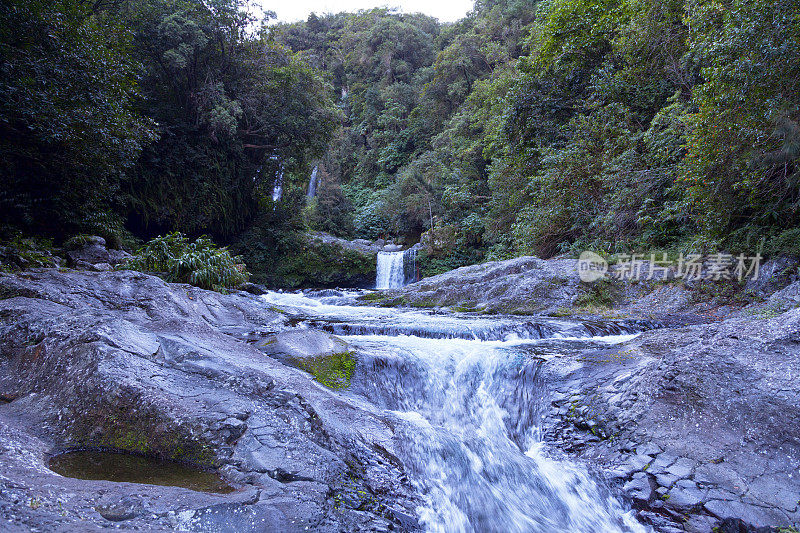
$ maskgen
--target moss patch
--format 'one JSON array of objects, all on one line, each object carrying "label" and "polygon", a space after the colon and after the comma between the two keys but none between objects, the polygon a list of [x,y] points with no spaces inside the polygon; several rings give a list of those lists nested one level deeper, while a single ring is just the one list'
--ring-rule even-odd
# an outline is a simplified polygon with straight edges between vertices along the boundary
[{"label": "moss patch", "polygon": [[349,388],[356,365],[356,361],[354,357],[354,352],[347,351],[311,358],[295,359],[295,364],[300,368],[312,374],[317,381],[329,388],[336,390],[340,390]]},{"label": "moss patch", "polygon": [[379,302],[383,301],[387,299],[386,295],[380,292],[371,292],[358,297],[357,300],[367,302]]},{"label": "moss patch", "polygon": [[75,422],[70,426],[68,441],[64,443],[66,448],[100,448],[127,452],[211,468],[215,468],[217,464],[215,448],[209,443],[195,437],[203,433],[201,428],[191,426],[166,417],[156,409],[144,405],[136,395],[125,391],[112,403],[90,405],[86,411],[71,414]]}]

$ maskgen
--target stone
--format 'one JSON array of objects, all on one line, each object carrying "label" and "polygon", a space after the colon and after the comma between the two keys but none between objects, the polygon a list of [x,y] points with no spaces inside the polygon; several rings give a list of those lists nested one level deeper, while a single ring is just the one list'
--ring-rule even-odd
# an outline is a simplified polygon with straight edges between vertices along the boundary
[{"label": "stone", "polygon": [[[169,284],[156,277],[132,271],[89,272],[46,270],[0,275],[0,390],[14,401],[0,404],[0,480],[0,529],[5,529],[7,508],[30,530],[87,531],[112,527],[112,520],[131,530],[162,531],[180,530],[307,531],[323,524],[328,531],[366,531],[374,521],[386,521],[378,509],[392,508],[412,516],[421,502],[399,462],[387,464],[385,457],[398,455],[392,427],[403,422],[386,412],[379,416],[317,384],[306,373],[266,356],[249,341],[253,330],[292,331],[286,316],[270,310],[259,298],[241,293],[227,295],[179,284]],[[230,482],[258,484],[229,494],[210,494],[181,488],[79,480],[57,475],[47,468],[47,455],[76,447],[106,448],[177,460],[221,471]],[[311,354],[348,348],[346,343],[322,332],[299,330],[299,334],[280,335],[279,345],[296,354]],[[370,509],[349,509],[345,503],[337,508],[331,496],[344,490],[370,498]],[[362,498],[347,500],[362,508]],[[379,471],[370,466],[379,463],[385,464]],[[389,524],[396,530],[400,517]]]},{"label": "stone", "polygon": [[637,504],[642,505],[646,504],[652,500],[654,496],[654,487],[649,475],[643,472],[639,472],[633,475],[632,480],[626,483],[623,487],[623,489]]},{"label": "stone", "polygon": [[727,518],[718,522],[714,527],[713,531],[717,533],[772,533],[773,529],[769,527],[756,527],[743,521],[740,519]]},{"label": "stone", "polygon": [[76,248],[66,252],[67,259],[69,265],[81,268],[86,264],[94,265],[101,264],[107,264],[113,267],[127,260],[131,255],[125,251],[112,249],[107,248],[105,240],[101,237],[90,237]]},{"label": "stone", "polygon": [[[636,448],[637,455],[645,455],[654,457],[661,453],[662,449],[657,445],[653,443],[647,443]],[[614,381],[617,382],[617,380]]]},{"label": "stone", "polygon": [[101,504],[95,508],[100,515],[107,520],[116,522],[129,520],[144,513],[144,507],[142,501],[138,498],[134,496],[126,496],[119,500]]},{"label": "stone", "polygon": [[239,286],[238,289],[249,293],[255,295],[262,295],[267,292],[266,288],[260,285],[254,283],[246,282]]},{"label": "stone", "polygon": [[672,465],[676,460],[677,462],[677,457],[666,453],[662,453],[657,456],[651,465],[650,468],[651,473],[664,473],[668,467]]},{"label": "stone", "polygon": [[720,519],[732,518],[737,519],[747,524],[758,527],[765,527],[774,524],[785,524],[785,516],[770,509],[752,505],[739,501],[710,500],[704,504],[704,508],[714,516]]},{"label": "stone", "polygon": [[324,331],[311,329],[297,329],[279,333],[265,341],[262,347],[265,353],[286,356],[297,359],[312,358],[352,351],[347,342],[335,336]]},{"label": "stone", "polygon": [[770,505],[778,506],[788,512],[797,512],[800,501],[800,491],[796,488],[791,488],[790,481],[790,477],[784,474],[767,474],[761,476],[749,484],[748,496]]},{"label": "stone", "polygon": [[110,264],[106,262],[102,262],[104,263],[96,263],[91,265],[91,270],[97,271],[100,272],[109,271],[113,270],[114,267]]},{"label": "stone", "polygon": [[750,293],[762,297],[773,293],[785,287],[794,281],[798,281],[798,267],[800,267],[800,259],[791,257],[778,257],[767,260],[759,269],[759,275],[757,279],[749,278],[746,283],[745,290]]},{"label": "stone", "polygon": [[680,458],[665,469],[667,473],[679,479],[686,478],[690,476],[694,467],[694,461],[686,458]]},{"label": "stone", "polygon": [[[679,478],[673,475],[668,474],[663,472],[653,474],[658,485],[665,487],[671,487]],[[647,470],[650,471],[650,469]]]},{"label": "stone", "polygon": [[652,458],[646,455],[632,455],[625,461],[624,466],[628,471],[632,472],[636,472],[644,470],[652,462]]},{"label": "stone", "polygon": [[386,291],[388,296],[402,296],[404,302],[433,307],[438,306],[480,308],[488,312],[511,313],[528,313],[554,311],[560,307],[568,307],[582,291],[577,273],[577,260],[546,261],[533,257],[522,257],[514,259],[464,267],[426,279],[399,290]]},{"label": "stone", "polygon": [[669,492],[666,502],[668,506],[683,511],[687,511],[700,506],[703,501],[704,492],[693,483],[683,484],[679,481]]}]

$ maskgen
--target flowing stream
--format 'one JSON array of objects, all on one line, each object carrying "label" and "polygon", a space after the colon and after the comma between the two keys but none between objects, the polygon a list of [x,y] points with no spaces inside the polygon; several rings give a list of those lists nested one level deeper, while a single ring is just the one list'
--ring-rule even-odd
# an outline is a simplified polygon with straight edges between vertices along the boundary
[{"label": "flowing stream", "polygon": [[522,532],[557,533],[648,532],[603,484],[594,479],[582,465],[572,462],[542,441],[539,422],[548,406],[546,390],[538,371],[543,361],[566,354],[609,347],[627,340],[656,324],[632,321],[580,322],[541,317],[492,317],[436,311],[380,308],[355,305],[357,293],[322,291],[314,293],[269,293],[263,298],[295,313],[298,326],[323,329],[343,337],[357,350],[359,362],[350,391],[407,422],[397,427],[401,458],[425,503],[417,510],[425,530],[437,532]]}]

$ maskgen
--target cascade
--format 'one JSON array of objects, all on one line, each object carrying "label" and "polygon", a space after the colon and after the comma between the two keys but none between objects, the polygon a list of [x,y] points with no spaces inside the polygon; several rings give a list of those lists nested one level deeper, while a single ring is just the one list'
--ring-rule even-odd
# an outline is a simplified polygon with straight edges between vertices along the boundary
[{"label": "cascade", "polygon": [[417,250],[416,246],[405,251],[391,252],[379,252],[377,259],[376,289],[389,289],[400,288],[411,282],[416,281],[416,260]]},{"label": "cascade", "polygon": [[318,166],[314,166],[310,178],[308,190],[307,195],[308,198],[312,198],[316,197],[318,181],[317,175],[318,173]]},{"label": "cascade", "polygon": [[[565,353],[588,354],[611,350],[636,336],[639,332],[659,325],[646,320],[579,321],[543,316],[520,317],[434,310],[372,307],[359,304],[359,292],[317,291],[313,297],[308,293],[268,293],[262,297],[272,305],[287,306],[301,321],[298,326],[326,330],[346,339],[359,363],[352,376],[348,393],[361,399],[392,422],[397,454],[413,487],[422,497],[417,510],[421,530],[433,532],[584,533],[652,533],[652,528],[638,523],[631,509],[579,462],[571,461],[544,437],[546,412],[550,411],[553,387],[541,370],[545,362],[563,358]],[[413,251],[380,254],[380,283],[402,285],[405,267],[413,264]]]},{"label": "cascade", "polygon": [[273,202],[277,202],[281,200],[282,196],[283,189],[283,185],[284,177],[282,164],[279,171],[276,174],[276,178],[274,184],[273,192],[272,196]]}]

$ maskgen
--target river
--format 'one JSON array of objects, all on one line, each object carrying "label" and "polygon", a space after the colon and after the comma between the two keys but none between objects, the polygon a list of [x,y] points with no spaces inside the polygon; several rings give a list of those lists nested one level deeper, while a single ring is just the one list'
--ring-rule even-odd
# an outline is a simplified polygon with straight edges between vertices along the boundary
[{"label": "river", "polygon": [[358,366],[348,393],[361,396],[374,405],[409,423],[397,427],[402,462],[425,503],[417,511],[424,530],[435,532],[524,532],[553,533],[648,532],[604,484],[595,479],[583,465],[571,460],[542,440],[540,424],[547,400],[538,370],[544,360],[580,350],[590,350],[622,343],[654,325],[646,322],[582,322],[543,317],[486,316],[432,310],[383,308],[357,305],[358,292],[319,291],[306,294],[269,292],[264,299],[296,314],[297,326],[323,329],[347,339],[358,355]]}]

